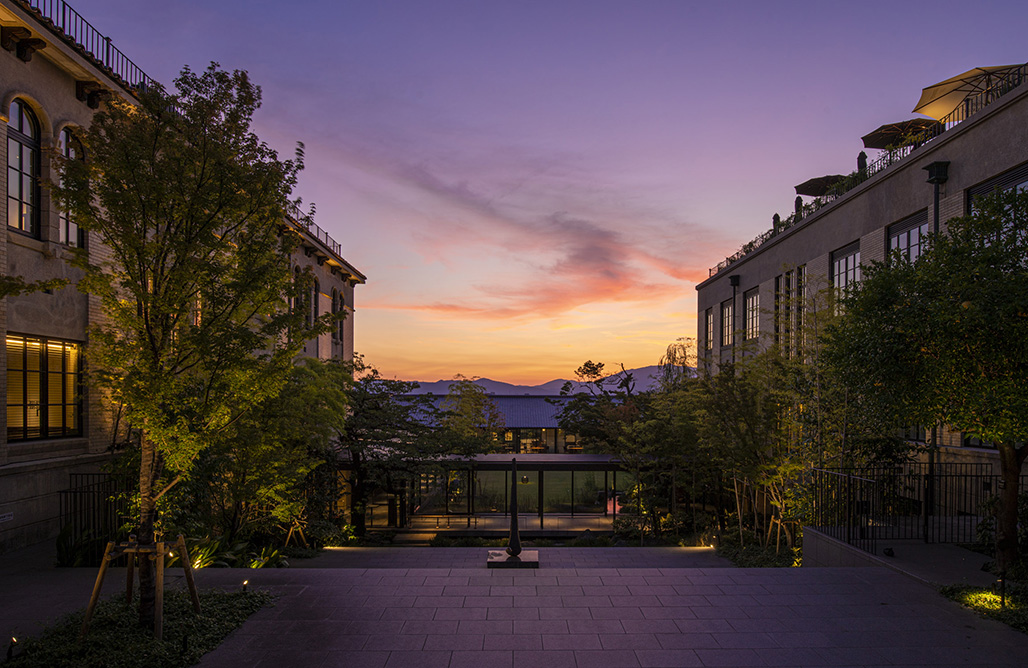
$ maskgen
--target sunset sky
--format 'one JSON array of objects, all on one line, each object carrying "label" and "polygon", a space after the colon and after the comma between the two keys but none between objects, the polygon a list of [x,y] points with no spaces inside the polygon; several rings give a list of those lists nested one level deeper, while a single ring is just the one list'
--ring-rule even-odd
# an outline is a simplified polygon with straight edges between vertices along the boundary
[{"label": "sunset sky", "polygon": [[862,135],[887,122],[909,119],[922,88],[976,66],[1028,62],[1028,2],[808,2],[568,1],[312,0],[73,0],[72,5],[152,77],[169,84],[183,65],[202,70],[212,59],[228,69],[246,69],[264,91],[264,105],[254,122],[257,134],[288,157],[297,141],[306,143],[307,164],[296,194],[317,205],[317,222],[342,244],[344,257],[369,277],[357,291],[356,349],[387,376],[432,381],[459,373],[530,385],[568,376],[585,359],[635,367],[655,364],[669,342],[696,334],[695,286],[715,264],[770,226],[772,214],[792,211],[795,184],[815,176],[853,171]]}]

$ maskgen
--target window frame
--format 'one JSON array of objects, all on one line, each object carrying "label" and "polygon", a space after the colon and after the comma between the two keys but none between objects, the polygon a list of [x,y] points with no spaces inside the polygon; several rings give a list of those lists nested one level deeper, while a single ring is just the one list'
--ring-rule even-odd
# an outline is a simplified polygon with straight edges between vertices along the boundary
[{"label": "window frame", "polygon": [[[85,238],[82,230],[71,218],[70,214],[55,206],[58,216],[58,242],[73,248],[83,248]],[[81,143],[75,135],[71,127],[64,127],[58,135],[58,147],[61,154],[66,160],[84,160],[84,153]],[[78,150],[76,155],[76,146]]]},{"label": "window frame", "polygon": [[747,341],[751,341],[759,338],[760,330],[760,299],[759,288],[754,288],[743,293],[743,304],[744,318],[743,339]]},{"label": "window frame", "polygon": [[721,348],[732,347],[735,341],[735,318],[734,299],[730,299],[721,303]]},{"label": "window frame", "polygon": [[[7,144],[7,228],[37,239],[42,238],[42,230],[40,208],[40,191],[42,136],[41,124],[29,104],[21,98],[13,98],[8,110]],[[11,165],[13,146],[18,146],[18,167]],[[24,154],[26,150],[33,152],[29,159],[28,172],[24,171]],[[12,174],[18,184],[18,194],[12,197],[11,192]],[[27,204],[25,200],[25,178],[29,180],[28,195],[30,200]],[[12,205],[16,213],[17,225],[12,225]],[[32,132],[27,135],[22,127],[26,122]],[[29,209],[27,218],[23,206]],[[27,222],[29,229],[23,227]],[[19,112],[13,112],[16,106]]]},{"label": "window frame", "polygon": [[[887,257],[891,259],[896,251],[909,262],[915,262],[922,252],[925,237],[932,231],[927,209],[924,209],[890,226],[887,231]],[[916,242],[912,242],[912,234],[916,230],[917,236]],[[903,244],[897,243],[902,240]]]},{"label": "window frame", "polygon": [[[9,443],[83,437],[84,433],[83,420],[83,387],[82,382],[84,345],[80,342],[15,333],[8,333],[6,337],[7,353],[7,421],[6,436]],[[60,346],[61,369],[57,371],[51,370],[51,346]],[[12,423],[12,409],[19,409],[21,413],[20,434],[14,434]],[[51,426],[51,411],[56,407],[60,407],[60,427],[58,433],[54,433],[55,428]],[[29,413],[34,407],[37,413],[38,435],[30,435],[30,424]],[[30,374],[38,374],[36,401],[30,401]],[[30,344],[37,344],[39,352],[35,370],[29,364]],[[14,354],[11,350],[11,343],[22,342],[21,361],[12,364]],[[20,376],[20,390],[22,401],[13,404],[11,391]],[[60,401],[53,401],[55,388],[51,387],[53,380],[57,380]],[[74,369],[69,369],[69,357],[73,358]],[[71,350],[76,351],[73,356],[68,355]]]}]

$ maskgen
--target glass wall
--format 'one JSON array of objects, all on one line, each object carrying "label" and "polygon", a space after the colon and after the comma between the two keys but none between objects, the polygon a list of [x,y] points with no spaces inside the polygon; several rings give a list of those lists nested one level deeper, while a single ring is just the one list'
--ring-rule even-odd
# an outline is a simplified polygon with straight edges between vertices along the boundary
[{"label": "glass wall", "polygon": [[604,487],[605,474],[609,479],[610,474],[600,471],[575,471],[574,476],[574,513],[603,513],[605,508],[606,494]]},{"label": "glass wall", "polygon": [[535,471],[518,471],[518,513],[538,514],[539,510],[539,472]]},{"label": "glass wall", "polygon": [[572,471],[548,471],[543,473],[543,513],[571,514],[572,510]]},{"label": "glass wall", "polygon": [[505,471],[480,471],[475,474],[476,485],[475,490],[474,510],[476,514],[489,513],[504,513],[509,512],[508,502],[509,486],[509,473]]}]

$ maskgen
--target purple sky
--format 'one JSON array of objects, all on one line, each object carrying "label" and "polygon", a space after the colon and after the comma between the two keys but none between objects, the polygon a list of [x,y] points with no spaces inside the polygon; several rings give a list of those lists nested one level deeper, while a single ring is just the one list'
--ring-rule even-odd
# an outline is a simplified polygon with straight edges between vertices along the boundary
[{"label": "purple sky", "polygon": [[676,336],[695,336],[695,286],[711,266],[769,227],[772,214],[792,211],[793,186],[813,176],[853,171],[863,135],[882,124],[909,118],[922,88],[976,66],[1028,62],[1026,2],[772,2],[522,1],[354,0],[274,2],[259,0],[75,0],[73,6],[150,75],[169,84],[183,64],[201,70],[211,61],[248,71],[265,92],[255,131],[286,156],[298,140],[307,146],[307,166],[296,194],[317,203],[317,222],[342,244],[345,257],[369,277],[357,294],[356,348],[388,376],[432,380],[460,373],[531,384],[568,376],[585,358],[632,367],[654,364]]}]

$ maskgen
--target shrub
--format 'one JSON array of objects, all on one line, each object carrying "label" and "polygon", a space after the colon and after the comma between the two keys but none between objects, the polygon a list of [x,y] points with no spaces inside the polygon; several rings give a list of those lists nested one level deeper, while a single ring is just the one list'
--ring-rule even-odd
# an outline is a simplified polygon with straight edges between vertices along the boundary
[{"label": "shrub", "polygon": [[35,637],[20,643],[21,651],[3,665],[13,668],[55,668],[65,666],[80,668],[183,668],[197,663],[203,655],[216,647],[233,630],[242,624],[248,616],[273,600],[272,594],[259,591],[227,593],[218,591],[207,591],[200,594],[202,613],[195,616],[188,594],[184,591],[168,590],[164,599],[164,640],[156,641],[151,630],[139,627],[137,611],[119,598],[103,601],[96,607],[88,635],[79,643],[78,636],[83,617],[82,611],[67,616]]}]

